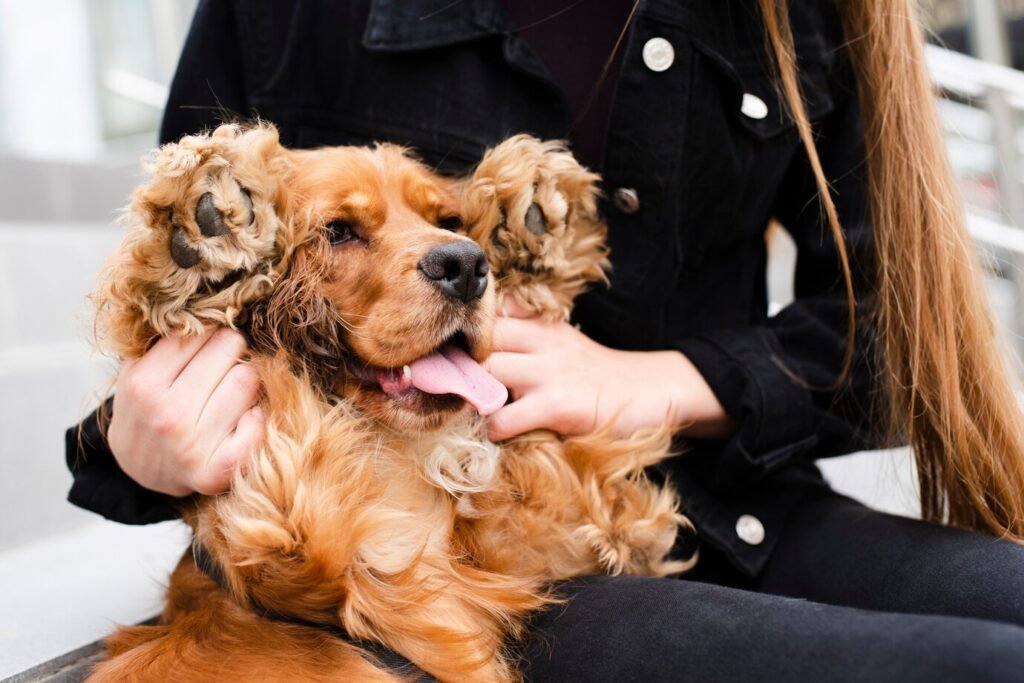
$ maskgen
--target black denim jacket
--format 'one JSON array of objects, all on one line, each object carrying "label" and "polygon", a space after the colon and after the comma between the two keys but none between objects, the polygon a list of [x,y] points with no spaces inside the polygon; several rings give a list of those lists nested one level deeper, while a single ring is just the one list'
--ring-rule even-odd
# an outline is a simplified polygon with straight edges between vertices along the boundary
[{"label": "black denim jacket", "polygon": [[[693,361],[741,428],[726,442],[691,443],[665,467],[682,492],[684,506],[706,541],[726,551],[741,570],[753,574],[763,565],[796,498],[785,491],[794,478],[816,477],[811,459],[849,452],[871,442],[867,410],[871,372],[866,342],[842,391],[819,389],[835,384],[845,348],[846,307],[835,245],[820,212],[811,171],[773,76],[755,0],[642,0],[626,40],[610,118],[603,172],[613,265],[612,287],[587,294],[577,305],[576,321],[596,341],[622,349],[679,349]],[[465,172],[489,146],[523,130],[543,138],[566,138],[571,120],[563,97],[544,66],[515,31],[499,0],[202,0],[199,5],[172,87],[161,135],[164,142],[215,124],[225,112],[273,120],[287,145],[301,147],[391,141],[414,147],[425,161],[448,173]],[[793,0],[791,12],[803,88],[825,170],[832,183],[860,289],[864,290],[871,241],[863,180],[862,137],[854,88],[834,4],[826,0]],[[69,431],[68,458],[76,479],[69,498],[77,504],[123,522],[147,522],[175,515],[174,502],[138,487],[120,471],[96,430],[95,420],[87,420],[82,450]],[[799,245],[794,303],[772,317],[767,316],[765,228],[771,217],[779,219]],[[752,546],[739,538],[734,527],[740,514],[755,514],[766,528],[765,541]],[[659,70],[650,69],[643,48],[655,37],[669,42],[671,53],[661,50]]]}]

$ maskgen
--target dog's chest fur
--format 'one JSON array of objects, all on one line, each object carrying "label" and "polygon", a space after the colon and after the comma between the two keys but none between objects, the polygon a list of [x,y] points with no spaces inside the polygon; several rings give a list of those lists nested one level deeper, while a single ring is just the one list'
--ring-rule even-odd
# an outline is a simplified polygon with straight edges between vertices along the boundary
[{"label": "dog's chest fur", "polygon": [[402,439],[389,445],[375,465],[375,475],[384,487],[384,495],[379,503],[381,510],[393,522],[369,536],[360,546],[359,556],[380,572],[393,573],[405,570],[425,553],[448,552],[452,526],[457,516],[472,517],[475,512],[470,502],[470,494],[486,490],[497,476],[500,448],[482,437],[482,425],[480,419],[467,419],[440,433],[424,435],[411,440]]}]

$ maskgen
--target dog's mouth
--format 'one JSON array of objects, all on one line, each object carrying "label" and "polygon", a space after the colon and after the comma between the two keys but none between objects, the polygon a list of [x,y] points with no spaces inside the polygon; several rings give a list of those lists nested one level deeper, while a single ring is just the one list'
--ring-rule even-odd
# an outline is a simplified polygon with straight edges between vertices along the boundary
[{"label": "dog's mouth", "polygon": [[382,392],[391,399],[406,405],[416,405],[438,409],[458,407],[463,401],[470,404],[482,416],[490,415],[505,405],[508,395],[507,388],[486,371],[467,351],[467,341],[464,334],[456,333],[431,352],[400,367],[384,368],[365,364],[352,370],[365,387]]}]

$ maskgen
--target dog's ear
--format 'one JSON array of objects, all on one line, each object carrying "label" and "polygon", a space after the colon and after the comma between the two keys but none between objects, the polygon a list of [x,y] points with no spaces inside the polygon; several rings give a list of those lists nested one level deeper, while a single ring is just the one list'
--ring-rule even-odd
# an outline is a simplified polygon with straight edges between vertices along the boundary
[{"label": "dog's ear", "polygon": [[254,352],[272,354],[283,349],[291,359],[296,370],[307,373],[322,391],[331,392],[340,369],[345,350],[339,333],[344,322],[322,287],[329,277],[330,245],[316,233],[311,235],[293,251],[284,275],[275,286],[270,295],[253,306],[250,313],[249,330]]}]

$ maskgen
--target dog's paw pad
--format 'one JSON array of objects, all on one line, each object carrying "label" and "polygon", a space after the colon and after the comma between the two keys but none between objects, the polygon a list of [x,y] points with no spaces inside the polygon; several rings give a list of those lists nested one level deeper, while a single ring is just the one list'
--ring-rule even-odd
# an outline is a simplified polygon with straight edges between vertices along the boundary
[{"label": "dog's paw pad", "polygon": [[224,215],[215,205],[212,193],[206,192],[200,199],[197,205],[194,217],[196,222],[199,227],[202,234],[208,237],[215,237],[228,234],[229,230],[224,220]]},{"label": "dog's paw pad", "polygon": [[173,228],[170,250],[171,256],[176,265],[184,269],[189,269],[197,265],[201,260],[201,254],[199,250],[189,244],[184,230],[180,225]]},{"label": "dog's paw pad", "polygon": [[[196,204],[192,217],[199,234],[199,239],[225,237],[237,230],[252,226],[256,218],[251,193],[245,188],[233,183],[234,187],[224,189],[222,185],[219,196],[210,191],[203,193]],[[195,268],[203,259],[203,254],[194,240],[196,233],[186,228],[187,219],[180,213],[171,211],[171,222],[173,227],[170,245],[171,257],[178,266],[184,269]]]},{"label": "dog's paw pad", "polygon": [[[229,234],[230,230],[225,219],[224,213],[216,207],[213,194],[207,191],[200,199],[197,205],[194,218],[203,235],[209,237],[215,237]],[[244,221],[246,225],[252,225],[255,219],[251,194],[246,188],[239,188],[244,212]]]},{"label": "dog's paw pad", "polygon": [[547,230],[547,221],[543,211],[538,203],[534,201],[530,205],[526,212],[524,219],[524,224],[527,230],[533,234],[539,236],[544,235]]}]

